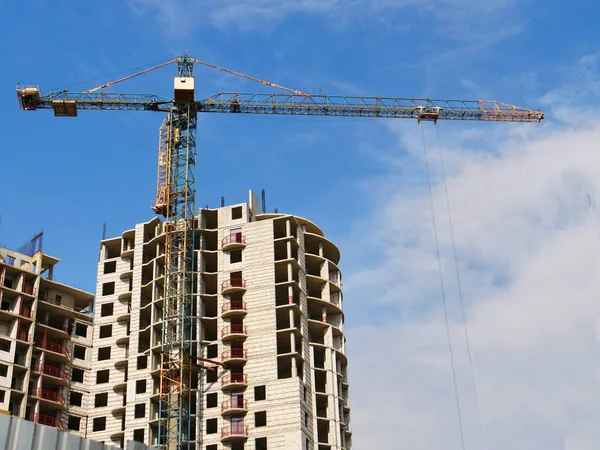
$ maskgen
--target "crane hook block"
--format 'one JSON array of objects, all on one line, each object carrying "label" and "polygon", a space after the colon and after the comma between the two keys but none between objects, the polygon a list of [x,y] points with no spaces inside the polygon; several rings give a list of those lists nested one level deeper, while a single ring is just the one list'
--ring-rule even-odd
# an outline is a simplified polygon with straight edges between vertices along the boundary
[{"label": "crane hook block", "polygon": [[417,122],[419,123],[422,121],[432,121],[436,123],[440,116],[440,112],[443,108],[438,106],[432,107],[419,106],[415,107]]},{"label": "crane hook block", "polygon": [[194,77],[176,77],[174,80],[174,103],[190,103],[194,101]]}]

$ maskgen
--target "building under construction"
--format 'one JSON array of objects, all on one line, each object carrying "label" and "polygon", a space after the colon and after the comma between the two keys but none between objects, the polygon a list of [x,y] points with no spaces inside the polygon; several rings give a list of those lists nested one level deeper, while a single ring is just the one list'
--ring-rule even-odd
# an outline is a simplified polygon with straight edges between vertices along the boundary
[{"label": "building under construction", "polygon": [[92,343],[92,320],[93,294],[54,280],[54,267],[60,260],[42,252],[40,234],[27,245],[17,251],[0,247],[0,409],[14,416],[60,429],[68,429],[82,436],[86,433],[88,409],[87,395]]},{"label": "building under construction", "polygon": [[[347,369],[343,324],[341,276],[338,266],[340,252],[311,221],[292,215],[259,213],[255,196],[251,193],[249,203],[199,211],[194,230],[194,259],[192,355],[200,359],[191,372],[190,443],[196,449],[299,449],[338,450],[351,448]],[[100,251],[91,371],[87,378],[90,402],[88,406],[87,437],[121,446],[130,439],[155,446],[158,441],[160,372],[165,273],[165,243],[164,222],[154,219],[124,232],[119,237],[103,240]]]}]

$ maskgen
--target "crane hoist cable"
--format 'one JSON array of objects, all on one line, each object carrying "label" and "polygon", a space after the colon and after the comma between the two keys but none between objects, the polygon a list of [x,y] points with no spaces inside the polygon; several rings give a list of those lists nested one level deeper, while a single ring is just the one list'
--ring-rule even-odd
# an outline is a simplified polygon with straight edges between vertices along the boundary
[{"label": "crane hoist cable", "polygon": [[463,328],[464,332],[470,370],[470,374],[472,382],[476,406],[476,410],[482,446],[483,450],[487,448],[486,441],[481,414],[479,397],[477,387],[474,371],[472,354],[465,310],[463,292],[457,253],[456,246],[453,222],[452,217],[450,203],[445,166],[440,136],[439,124],[436,124],[437,139],[440,162],[440,166],[444,190],[449,226],[450,235],[451,239],[456,278],[462,316]]},{"label": "crane hoist cable", "polygon": [[447,341],[449,352],[453,383],[455,400],[462,450],[465,450],[465,437],[462,413],[460,405],[457,380],[455,359],[451,336],[447,301],[440,250],[439,238],[434,205],[432,183],[431,179],[430,166],[428,160],[427,148],[423,126],[424,125],[420,124],[422,139],[424,159],[424,163],[426,171],[432,223],[438,267],[440,285],[443,307],[446,329]]}]

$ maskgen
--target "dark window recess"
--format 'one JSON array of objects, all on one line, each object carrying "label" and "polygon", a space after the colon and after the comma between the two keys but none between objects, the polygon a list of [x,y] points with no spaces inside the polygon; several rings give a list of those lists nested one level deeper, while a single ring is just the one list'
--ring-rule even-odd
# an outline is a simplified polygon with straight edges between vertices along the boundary
[{"label": "dark window recess", "polygon": [[106,417],[99,417],[93,419],[93,430],[94,432],[103,431],[106,429]]},{"label": "dark window recess", "polygon": [[109,382],[110,370],[106,369],[107,370],[103,370],[97,371],[96,376],[96,384],[108,383]]},{"label": "dark window recess", "polygon": [[218,394],[216,393],[210,393],[206,395],[206,408],[210,408],[217,407],[218,401]]},{"label": "dark window recess", "polygon": [[70,402],[69,400],[70,405],[77,406],[82,406],[82,404],[83,394],[79,392],[74,392],[74,391],[70,393]]},{"label": "dark window recess", "polygon": [[145,379],[143,380],[137,380],[136,383],[136,394],[141,394],[146,392],[146,381]]},{"label": "dark window recess", "polygon": [[255,449],[258,450],[267,450],[267,439],[266,437],[262,437],[260,438],[256,438],[255,441]]},{"label": "dark window recess", "polygon": [[84,380],[84,370],[77,368],[72,368],[71,379],[72,381],[77,382],[83,382]]},{"label": "dark window recess", "polygon": [[114,305],[114,303],[107,303],[101,305],[101,317],[109,316],[113,315]]},{"label": "dark window recess", "polygon": [[217,358],[218,356],[218,345],[214,344],[210,345],[209,344],[206,348],[206,354],[208,359]]},{"label": "dark window recess", "polygon": [[242,217],[242,207],[240,206],[238,207],[236,207],[232,208],[232,220],[239,219],[243,218]]},{"label": "dark window recess", "polygon": [[113,261],[111,262],[104,263],[104,274],[116,273],[116,261]]},{"label": "dark window recess", "polygon": [[79,431],[80,429],[81,418],[79,417],[69,415],[67,428],[70,430]]},{"label": "dark window recess", "polygon": [[5,399],[5,392],[4,390],[0,390],[0,402],[3,403]]},{"label": "dark window recess", "polygon": [[145,403],[140,403],[142,404],[136,404],[134,408],[134,418],[141,418],[145,417],[146,405]]},{"label": "dark window recess", "polygon": [[11,341],[2,339],[0,339],[0,351],[9,352],[11,347]]},{"label": "dark window recess", "polygon": [[103,347],[98,349],[98,361],[101,361],[110,359],[111,355],[111,347]]},{"label": "dark window recess", "polygon": [[86,348],[81,346],[75,345],[73,349],[73,357],[74,359],[78,359],[85,360],[86,356]]},{"label": "dark window recess", "polygon": [[99,333],[99,337],[102,338],[107,338],[112,336],[112,325],[102,325],[104,326],[100,326]]},{"label": "dark window recess", "polygon": [[206,445],[206,450],[218,450],[218,448],[217,444]]},{"label": "dark window recess", "polygon": [[147,355],[137,356],[137,369],[139,370],[146,369],[147,367]]},{"label": "dark window recess", "polygon": [[254,400],[257,401],[266,400],[266,386],[262,385],[264,386],[256,386],[254,389]]},{"label": "dark window recess", "polygon": [[230,252],[230,263],[237,263],[242,261],[242,250],[236,250]]},{"label": "dark window recess", "polygon": [[133,439],[134,441],[144,443],[145,434],[145,430],[143,429],[135,429],[133,433]]},{"label": "dark window recess", "polygon": [[108,402],[108,393],[101,393],[95,395],[95,399],[94,404],[95,407],[102,407],[107,406]]},{"label": "dark window recess", "polygon": [[87,329],[88,329],[87,325],[80,323],[76,323],[75,326],[75,335],[81,337],[87,337]]},{"label": "dark window recess", "polygon": [[217,419],[215,418],[211,419],[207,419],[206,422],[206,433],[208,434],[212,434],[217,433]]},{"label": "dark window recess", "polygon": [[0,364],[0,376],[5,377],[7,376],[8,368],[8,366],[4,364]]},{"label": "dark window recess", "polygon": [[208,383],[212,383],[217,382],[218,376],[216,371],[214,370],[209,370],[207,371],[206,372],[206,379]]},{"label": "dark window recess", "polygon": [[267,425],[267,422],[266,411],[255,412],[255,427],[262,427]]},{"label": "dark window recess", "polygon": [[115,282],[107,282],[109,283],[104,283],[102,286],[102,294],[103,296],[110,295],[114,294],[115,290]]}]

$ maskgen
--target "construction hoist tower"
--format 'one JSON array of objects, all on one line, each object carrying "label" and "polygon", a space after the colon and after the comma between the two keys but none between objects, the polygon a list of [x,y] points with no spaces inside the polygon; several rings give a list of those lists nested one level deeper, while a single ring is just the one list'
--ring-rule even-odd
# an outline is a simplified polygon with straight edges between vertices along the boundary
[{"label": "construction hoist tower", "polygon": [[[22,110],[53,109],[55,116],[77,116],[78,110],[118,110],[163,112],[167,114],[160,128],[159,138],[157,194],[153,212],[164,217],[166,281],[165,285],[162,330],[159,406],[158,447],[166,450],[191,449],[191,371],[202,369],[210,370],[223,365],[218,361],[211,361],[198,356],[196,329],[197,312],[195,308],[193,249],[194,245],[194,229],[198,227],[195,216],[195,174],[196,152],[195,134],[198,113],[215,113],[392,118],[410,118],[418,121],[465,120],[507,122],[540,122],[544,117],[543,112],[492,101],[437,100],[412,98],[331,96],[308,94],[249,76],[184,55],[159,65],[83,92],[75,93],[65,90],[42,94],[38,86],[17,85],[16,93]],[[216,69],[257,82],[270,87],[287,91],[287,93],[246,94],[237,92],[229,93],[222,92],[196,101],[193,68],[195,63]],[[122,94],[105,92],[104,88],[173,63],[177,64],[173,98],[166,98],[153,94]],[[199,365],[198,361],[208,362],[209,366]]]}]

